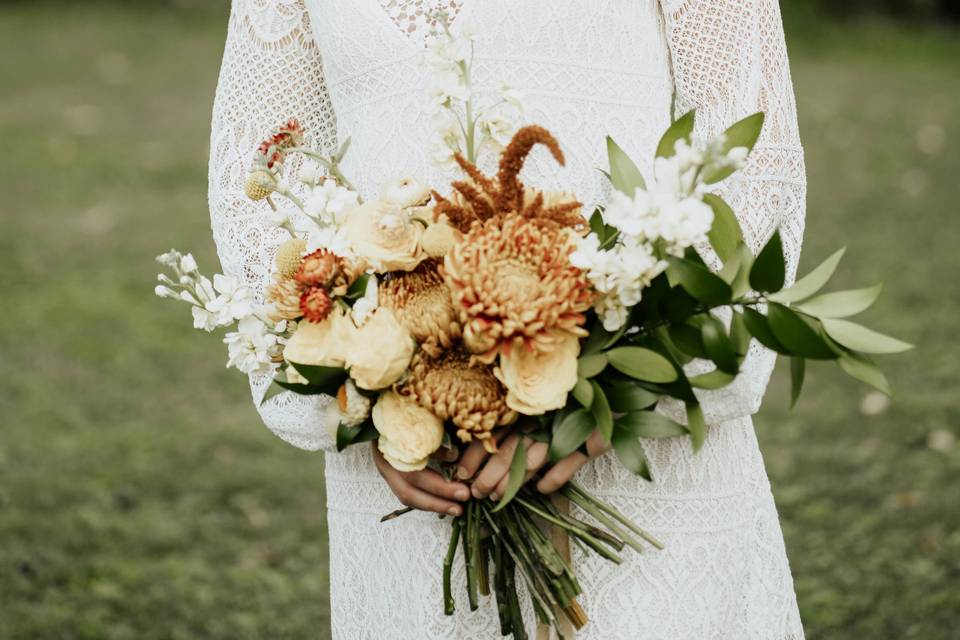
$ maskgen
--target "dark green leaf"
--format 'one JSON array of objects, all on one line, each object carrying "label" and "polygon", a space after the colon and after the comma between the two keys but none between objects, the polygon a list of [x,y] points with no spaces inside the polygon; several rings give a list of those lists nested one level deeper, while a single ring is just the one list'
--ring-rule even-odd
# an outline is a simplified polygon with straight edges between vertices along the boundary
[{"label": "dark green leaf", "polygon": [[314,385],[297,383],[291,383],[278,379],[274,379],[274,384],[284,389],[298,394],[299,395],[334,395],[325,389],[325,388]]},{"label": "dark green leaf", "polygon": [[731,283],[734,298],[738,299],[746,295],[750,288],[749,278],[754,260],[754,257],[749,248],[745,244],[741,243],[737,248],[737,257],[739,264],[737,273]]},{"label": "dark green leaf", "polygon": [[703,201],[712,208],[714,215],[713,223],[708,235],[711,245],[719,258],[725,263],[736,255],[737,248],[742,239],[742,231],[738,221],[731,207],[720,197],[714,194],[704,194]]},{"label": "dark green leaf", "polygon": [[776,338],[771,329],[767,317],[754,309],[745,306],[744,311],[744,323],[750,334],[766,347],[778,353],[784,354],[789,353],[786,347]]},{"label": "dark green leaf", "polygon": [[771,328],[778,341],[788,349],[791,355],[797,355],[813,359],[835,359],[839,356],[821,337],[815,328],[805,319],[786,307],[777,303],[768,303],[768,321]]},{"label": "dark green leaf", "polygon": [[554,427],[550,445],[550,458],[555,461],[565,457],[579,448],[586,440],[595,428],[595,422],[591,413],[585,409],[578,409],[563,417]]},{"label": "dark green leaf", "polygon": [[793,356],[790,360],[791,384],[791,408],[796,405],[800,395],[804,381],[805,375],[805,358],[798,356]]},{"label": "dark green leaf", "polygon": [[846,353],[837,360],[840,368],[850,376],[867,384],[887,395],[891,395],[891,391],[889,383],[883,373],[869,357],[862,354]]},{"label": "dark green leaf", "polygon": [[686,403],[686,409],[688,426],[691,437],[694,452],[698,452],[701,448],[706,438],[707,428],[703,412],[699,404],[695,403]]},{"label": "dark green leaf", "polygon": [[581,355],[589,355],[601,350],[608,341],[612,334],[604,329],[600,320],[595,320],[590,330],[590,333],[586,340],[582,343]]},{"label": "dark green leaf", "polygon": [[638,437],[651,438],[668,438],[686,435],[689,431],[685,426],[659,413],[644,410],[631,412],[617,419],[616,426],[620,429],[626,430]]},{"label": "dark green leaf", "polygon": [[748,350],[751,337],[750,333],[747,329],[744,318],[743,313],[733,310],[730,327],[730,337],[735,353],[739,356],[745,356]]},{"label": "dark green leaf", "polygon": [[367,273],[364,273],[352,283],[348,289],[345,297],[350,300],[357,300],[365,295],[368,283],[371,276]]},{"label": "dark green leaf", "polygon": [[797,281],[791,286],[769,296],[770,300],[782,303],[791,303],[806,299],[813,295],[823,287],[834,273],[845,252],[844,247],[830,256],[811,272]]},{"label": "dark green leaf", "polygon": [[[724,133],[725,141],[721,151],[725,154],[735,147],[745,147],[749,150],[752,150],[761,132],[764,120],[764,115],[761,111],[732,124]],[[708,185],[717,182],[731,175],[735,170],[732,166],[714,171],[705,176],[704,180]]]},{"label": "dark green leaf", "polygon": [[756,258],[750,270],[749,283],[754,290],[764,292],[771,292],[780,290],[783,286],[785,279],[785,262],[781,237],[778,229],[771,237]]},{"label": "dark green leaf", "polygon": [[805,300],[793,307],[810,315],[820,318],[841,318],[855,315],[867,309],[875,302],[881,291],[882,285],[867,288],[827,293]]},{"label": "dark green leaf", "polygon": [[657,352],[641,347],[618,347],[606,352],[610,364],[619,371],[636,379],[656,383],[669,383],[677,379],[677,373],[672,363]]},{"label": "dark green leaf", "polygon": [[645,188],[645,182],[641,173],[635,164],[616,142],[609,135],[607,139],[607,148],[610,167],[610,177],[613,187],[632,198],[637,188]]},{"label": "dark green leaf", "polygon": [[369,420],[359,425],[349,427],[341,423],[338,427],[336,435],[336,443],[337,451],[342,451],[348,446],[372,440],[378,438],[378,433],[372,422]]},{"label": "dark green leaf", "polygon": [[633,473],[650,480],[651,476],[644,451],[638,437],[626,429],[615,428],[612,439],[612,446],[617,457],[624,466]]},{"label": "dark green leaf", "polygon": [[886,354],[897,353],[912,349],[913,345],[879,333],[855,323],[838,319],[826,318],[821,321],[825,332],[838,343],[852,350],[873,354]]},{"label": "dark green leaf", "polygon": [[593,387],[590,381],[586,380],[583,378],[578,378],[577,382],[571,393],[578,402],[586,408],[590,408],[593,402]]},{"label": "dark green leaf", "polygon": [[510,466],[507,483],[504,493],[491,512],[498,512],[507,506],[515,496],[523,484],[525,478],[527,461],[527,451],[523,438],[519,438]]},{"label": "dark green leaf", "polygon": [[689,142],[694,126],[695,114],[694,110],[691,110],[673,122],[664,134],[661,139],[656,150],[656,157],[670,158],[676,155],[675,144],[678,140],[683,139]]},{"label": "dark green leaf", "polygon": [[607,356],[603,353],[596,353],[582,356],[578,360],[578,376],[582,378],[592,378],[600,374],[607,365]]},{"label": "dark green leaf", "polygon": [[708,356],[717,366],[721,370],[728,373],[736,374],[739,370],[737,355],[721,321],[715,317],[707,315],[701,329],[703,343]]},{"label": "dark green leaf", "polygon": [[717,370],[691,377],[688,379],[691,386],[702,389],[713,390],[725,387],[735,380],[736,375],[716,369]]},{"label": "dark green leaf", "polygon": [[292,362],[290,362],[294,369],[308,381],[311,386],[324,389],[324,393],[334,394],[339,387],[347,379],[348,375],[347,370],[339,367],[329,367],[314,365],[309,365]]},{"label": "dark green leaf", "polygon": [[656,404],[660,396],[632,383],[621,383],[605,387],[605,394],[612,410],[619,413],[624,413],[646,409]]},{"label": "dark green leaf", "polygon": [[613,418],[610,406],[602,388],[596,381],[591,381],[593,392],[593,402],[591,406],[591,411],[597,428],[601,433],[605,441],[609,443],[612,436],[613,424]]},{"label": "dark green leaf", "polygon": [[675,346],[684,353],[697,358],[706,358],[707,354],[702,340],[701,330],[689,324],[674,324],[669,327],[669,335]]},{"label": "dark green leaf", "polygon": [[678,284],[694,298],[708,305],[719,305],[731,301],[732,297],[732,289],[724,280],[706,268],[683,258],[671,257],[668,261],[667,274],[672,284]]}]

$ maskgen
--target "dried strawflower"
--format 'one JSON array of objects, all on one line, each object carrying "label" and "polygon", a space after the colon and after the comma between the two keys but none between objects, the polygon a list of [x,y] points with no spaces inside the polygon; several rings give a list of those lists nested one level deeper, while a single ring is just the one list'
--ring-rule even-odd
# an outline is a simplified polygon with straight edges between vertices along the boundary
[{"label": "dried strawflower", "polygon": [[297,281],[306,286],[316,286],[325,287],[331,283],[338,274],[340,259],[332,252],[326,249],[318,249],[303,258],[298,270],[294,276]]},{"label": "dried strawflower", "polygon": [[276,272],[273,276],[274,282],[268,286],[265,296],[266,300],[272,307],[267,316],[274,322],[279,322],[283,320],[294,320],[302,316],[301,297],[304,292],[304,287],[295,280]]},{"label": "dried strawflower", "polygon": [[334,305],[333,301],[327,291],[320,287],[311,287],[303,292],[300,299],[300,308],[302,315],[307,322],[318,323],[326,319]]}]

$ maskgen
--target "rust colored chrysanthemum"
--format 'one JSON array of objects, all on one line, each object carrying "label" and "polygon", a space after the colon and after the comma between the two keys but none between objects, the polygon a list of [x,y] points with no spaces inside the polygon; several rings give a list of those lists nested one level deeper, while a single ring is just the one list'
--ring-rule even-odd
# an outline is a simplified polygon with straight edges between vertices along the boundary
[{"label": "rust colored chrysanthemum", "polygon": [[332,252],[326,249],[318,249],[303,258],[298,270],[294,276],[297,281],[306,286],[319,286],[324,287],[330,284],[338,274],[340,259]]},{"label": "rust colored chrysanthemum", "polygon": [[302,316],[300,300],[304,289],[297,281],[276,272],[273,276],[274,282],[269,285],[266,291],[265,300],[273,306],[267,316],[276,323],[284,320],[294,320]]},{"label": "rust colored chrysanthemum", "polygon": [[300,309],[304,319],[310,322],[317,323],[321,322],[326,319],[333,307],[333,301],[329,294],[323,289],[319,287],[312,287],[303,292],[300,299]]},{"label": "rust colored chrysanthemum", "polygon": [[561,192],[545,192],[524,186],[519,178],[525,159],[536,144],[544,144],[559,164],[564,165],[564,156],[555,138],[543,127],[532,125],[519,129],[501,155],[498,174],[494,179],[486,176],[475,166],[459,154],[455,154],[455,159],[467,175],[467,180],[452,183],[454,191],[449,199],[434,191],[437,216],[446,216],[452,225],[465,233],[476,223],[513,213],[526,218],[548,220],[561,226],[582,229],[586,228],[586,222],[581,213],[582,206],[572,195]]},{"label": "rust colored chrysanthemum", "polygon": [[459,310],[465,345],[484,362],[492,362],[499,353],[515,348],[549,349],[560,331],[584,337],[584,313],[593,301],[586,274],[569,263],[569,255],[574,249],[573,237],[570,231],[549,220],[527,219],[517,213],[473,225],[471,232],[446,256],[443,271],[455,306]]},{"label": "rust colored chrysanthemum", "polygon": [[461,335],[457,312],[453,305],[448,287],[439,271],[439,261],[431,259],[425,261],[412,271],[392,273],[382,281],[378,292],[381,305],[393,309],[401,323],[430,355],[437,356],[444,349],[449,349]]},{"label": "rust colored chrysanthemum", "polygon": [[463,442],[468,442],[473,438],[481,439],[488,451],[496,451],[496,442],[490,435],[494,428],[514,422],[519,415],[505,404],[506,391],[493,374],[490,367],[474,362],[470,355],[460,349],[451,349],[434,358],[424,351],[418,352],[411,362],[408,380],[397,391],[407,396],[442,419],[451,421],[457,428],[457,435]]}]

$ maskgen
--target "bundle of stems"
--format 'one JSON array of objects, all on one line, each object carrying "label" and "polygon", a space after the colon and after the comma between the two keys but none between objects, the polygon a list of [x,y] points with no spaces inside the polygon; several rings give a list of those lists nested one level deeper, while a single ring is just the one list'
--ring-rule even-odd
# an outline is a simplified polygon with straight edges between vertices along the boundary
[{"label": "bundle of stems", "polygon": [[592,496],[576,483],[570,482],[558,492],[598,523],[591,524],[557,508],[551,498],[525,486],[503,507],[488,499],[469,501],[462,515],[453,519],[450,540],[443,568],[444,613],[451,616],[456,608],[451,586],[452,567],[460,545],[466,568],[467,595],[470,609],[477,610],[480,595],[495,594],[502,636],[513,634],[515,640],[527,640],[519,601],[518,580],[526,586],[538,622],[552,627],[562,640],[564,636],[559,616],[563,615],[579,630],[587,621],[586,614],[576,599],[582,589],[569,563],[554,545],[549,534],[549,527],[560,527],[581,549],[588,549],[617,564],[622,562],[621,552],[627,547],[642,553],[643,541],[661,550],[663,545],[628,519],[614,507]]}]

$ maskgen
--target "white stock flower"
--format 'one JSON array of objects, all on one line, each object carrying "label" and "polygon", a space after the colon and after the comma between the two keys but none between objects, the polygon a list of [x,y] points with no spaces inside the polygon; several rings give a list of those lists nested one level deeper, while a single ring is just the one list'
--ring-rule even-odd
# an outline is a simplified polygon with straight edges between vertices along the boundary
[{"label": "white stock flower", "polygon": [[179,268],[182,272],[186,273],[190,273],[198,271],[198,266],[192,254],[188,253],[180,258],[179,263]]},{"label": "white stock flower", "polygon": [[518,89],[509,85],[505,84],[501,86],[500,94],[501,98],[508,104],[522,112],[524,109],[523,100],[525,95]]},{"label": "white stock flower", "polygon": [[483,136],[499,148],[505,147],[509,142],[516,130],[516,122],[501,115],[496,113],[489,115],[485,115],[480,118],[478,122],[478,128]]},{"label": "white stock flower", "polygon": [[171,248],[171,250],[156,257],[157,262],[172,269],[175,269],[179,263],[181,255],[177,250]]},{"label": "white stock flower", "polygon": [[359,193],[341,186],[331,179],[325,179],[321,184],[314,188],[306,199],[304,208],[307,214],[327,224],[341,224],[347,212],[359,203]]},{"label": "white stock flower", "polygon": [[226,325],[250,315],[253,311],[253,297],[249,288],[242,284],[237,279],[221,274],[215,274],[213,281],[213,287],[219,295],[214,299],[205,304],[206,309],[211,312],[217,314],[219,325]]},{"label": "white stock flower", "polygon": [[305,253],[309,254],[319,249],[328,249],[336,255],[345,258],[350,258],[354,255],[352,251],[348,237],[344,229],[331,226],[321,226],[313,225],[311,229],[306,232],[306,248]]},{"label": "white stock flower", "polygon": [[368,279],[363,297],[355,301],[352,308],[351,315],[354,322],[358,327],[362,327],[369,319],[372,314],[379,307],[378,284],[377,276],[371,273]]},{"label": "white stock flower", "polygon": [[164,285],[157,285],[155,288],[155,293],[158,297],[163,298],[171,298],[178,299],[179,297],[177,293],[168,287]]},{"label": "white stock flower", "polygon": [[273,356],[277,354],[278,348],[277,337],[269,332],[261,320],[251,314],[239,320],[237,331],[226,334],[223,341],[228,347],[228,358],[227,367],[234,367],[247,374],[267,374],[274,368]]},{"label": "white stock flower", "polygon": [[315,185],[323,174],[322,170],[318,163],[312,161],[308,161],[303,163],[298,173],[298,179],[305,184],[310,185]]},{"label": "white stock flower", "polygon": [[194,328],[210,332],[219,326],[218,321],[218,314],[211,312],[200,306],[192,305],[193,324]]}]

